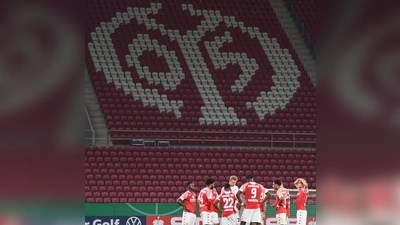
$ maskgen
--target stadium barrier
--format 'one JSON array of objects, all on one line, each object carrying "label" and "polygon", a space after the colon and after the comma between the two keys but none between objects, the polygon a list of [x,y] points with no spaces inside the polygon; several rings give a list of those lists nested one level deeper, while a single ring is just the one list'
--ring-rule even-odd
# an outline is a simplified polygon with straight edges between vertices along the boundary
[{"label": "stadium barrier", "polygon": [[[251,147],[255,146],[270,147],[279,147],[296,148],[301,147],[316,148],[316,133],[281,133],[259,132],[230,132],[208,131],[171,131],[149,130],[109,130],[107,136],[107,145],[111,144],[113,141],[117,141],[128,144],[133,139],[137,139],[161,141],[169,141],[173,145],[192,145],[227,146],[247,146]],[[196,138],[187,138],[187,135],[196,135]],[[126,138],[121,138],[120,134],[127,136]],[[95,138],[95,140],[104,140],[104,138]]]}]

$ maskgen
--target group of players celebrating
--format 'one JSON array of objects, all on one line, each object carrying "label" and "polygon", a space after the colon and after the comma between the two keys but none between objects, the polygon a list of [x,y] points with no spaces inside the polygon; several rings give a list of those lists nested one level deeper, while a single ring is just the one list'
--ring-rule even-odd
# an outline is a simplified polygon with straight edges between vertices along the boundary
[{"label": "group of players celebrating", "polygon": [[[206,180],[206,187],[201,190],[196,199],[195,186],[194,182],[188,182],[187,185],[188,190],[177,199],[177,203],[184,207],[182,219],[182,225],[195,225],[196,217],[196,203],[199,204],[201,218],[204,225],[219,225],[218,212],[221,212],[221,225],[246,225],[247,222],[251,225],[262,225],[265,220],[265,213],[266,203],[270,195],[267,189],[255,181],[253,175],[246,175],[247,182],[239,188],[235,185],[238,179],[236,176],[231,176],[228,183],[222,188],[219,195],[214,187],[214,180],[210,178]],[[276,193],[275,201],[271,206],[276,208],[276,217],[278,225],[287,225],[290,214],[290,195],[288,190],[284,188],[280,179],[275,179],[272,186]],[[297,220],[296,225],[305,225],[307,219],[306,202],[308,194],[308,186],[306,180],[299,178],[293,183],[299,190],[296,198]],[[239,212],[243,208],[242,214],[240,217]],[[244,195],[244,201],[242,198]]]}]

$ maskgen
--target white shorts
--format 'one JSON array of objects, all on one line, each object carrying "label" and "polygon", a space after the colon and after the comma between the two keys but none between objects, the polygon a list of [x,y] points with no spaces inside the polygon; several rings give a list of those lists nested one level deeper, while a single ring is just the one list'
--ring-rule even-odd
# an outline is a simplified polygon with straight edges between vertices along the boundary
[{"label": "white shorts", "polygon": [[286,213],[278,213],[280,214],[276,214],[276,220],[277,220],[276,224],[279,225],[286,225],[287,221],[286,220],[287,216],[286,218]]},{"label": "white shorts", "polygon": [[297,220],[296,225],[306,225],[307,217],[307,211],[305,210],[297,210]]},{"label": "white shorts", "polygon": [[196,214],[183,211],[185,212],[183,212],[182,221],[182,225],[195,225],[196,219]]},{"label": "white shorts", "polygon": [[261,216],[260,209],[258,208],[256,209],[244,209],[242,213],[241,220],[242,222],[251,223],[249,222],[261,223]]},{"label": "white shorts", "polygon": [[237,216],[236,214],[232,214],[232,215],[226,217],[222,217],[221,220],[221,225],[237,225]]},{"label": "white shorts", "polygon": [[203,225],[210,224],[217,224],[219,223],[218,214],[219,213],[213,212],[202,212],[201,215],[202,220],[203,224]]}]

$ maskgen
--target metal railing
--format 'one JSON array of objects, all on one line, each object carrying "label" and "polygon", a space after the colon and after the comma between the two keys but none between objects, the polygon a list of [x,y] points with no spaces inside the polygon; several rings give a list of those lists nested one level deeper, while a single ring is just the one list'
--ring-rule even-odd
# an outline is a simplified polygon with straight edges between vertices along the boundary
[{"label": "metal railing", "polygon": [[[138,139],[160,141],[170,141],[171,145],[187,145],[230,146],[246,146],[275,147],[280,146],[292,148],[299,147],[305,147],[316,148],[316,133],[279,133],[257,132],[232,132],[210,131],[172,131],[150,130],[109,130],[107,136],[107,145],[114,144],[128,144],[133,139]],[[104,138],[96,138],[100,139],[104,140]]]},{"label": "metal railing", "polygon": [[292,0],[284,0],[286,6],[289,12],[300,32],[302,37],[304,40],[307,46],[311,51],[313,55],[313,58],[316,59],[316,45],[312,37],[307,29],[304,24],[297,10],[294,6],[292,2]]}]

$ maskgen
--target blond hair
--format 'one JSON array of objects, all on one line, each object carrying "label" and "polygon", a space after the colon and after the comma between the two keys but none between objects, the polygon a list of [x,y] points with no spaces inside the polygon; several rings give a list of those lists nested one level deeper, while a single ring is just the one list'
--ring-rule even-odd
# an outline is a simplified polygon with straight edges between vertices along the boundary
[{"label": "blond hair", "polygon": [[237,181],[238,180],[237,176],[233,175],[231,177],[230,175],[230,180],[234,180]]}]

